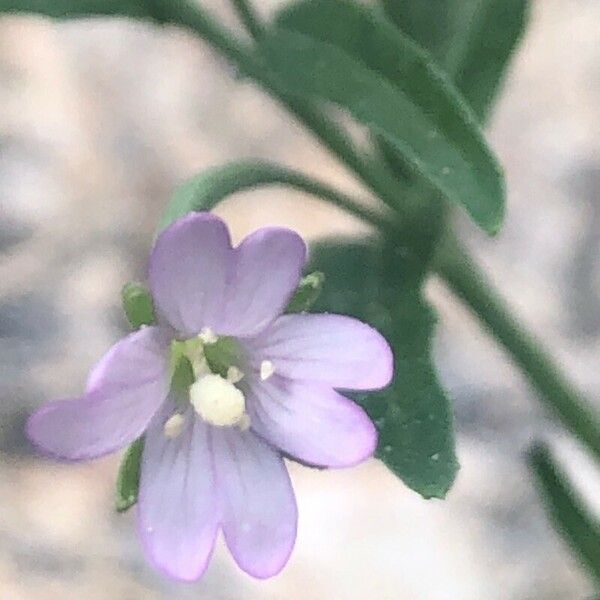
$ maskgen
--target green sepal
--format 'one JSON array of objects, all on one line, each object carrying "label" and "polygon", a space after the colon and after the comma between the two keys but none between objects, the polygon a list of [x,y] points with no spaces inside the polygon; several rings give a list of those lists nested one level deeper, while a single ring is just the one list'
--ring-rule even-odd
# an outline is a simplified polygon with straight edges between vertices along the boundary
[{"label": "green sepal", "polygon": [[139,487],[141,467],[141,460],[144,443],[144,438],[140,437],[128,447],[123,457],[119,470],[116,485],[116,493],[115,504],[117,512],[124,512],[137,503]]},{"label": "green sepal", "polygon": [[121,295],[123,308],[128,321],[135,331],[145,325],[152,325],[156,323],[153,301],[150,292],[143,284],[136,282],[128,282],[122,289]]},{"label": "green sepal", "polygon": [[[137,502],[142,452],[145,438],[140,437],[128,447],[124,454],[119,470],[116,483],[116,510],[121,513],[126,511]],[[128,321],[135,331],[145,325],[151,325],[155,323],[155,318],[153,302],[149,291],[143,284],[136,282],[128,282],[122,289],[121,295],[123,308]]]},{"label": "green sepal", "polygon": [[188,358],[184,355],[180,355],[174,365],[172,378],[171,379],[171,390],[176,397],[182,396],[182,393],[187,394],[190,386],[194,383],[195,379],[193,368]]},{"label": "green sepal", "polygon": [[240,362],[240,346],[233,337],[220,337],[216,343],[204,345],[204,354],[209,367],[213,373],[217,374],[226,379],[230,366],[239,366]]},{"label": "green sepal", "polygon": [[309,310],[318,298],[323,288],[325,280],[325,274],[316,270],[302,278],[295,293],[290,300],[285,311],[288,314],[305,312]]}]

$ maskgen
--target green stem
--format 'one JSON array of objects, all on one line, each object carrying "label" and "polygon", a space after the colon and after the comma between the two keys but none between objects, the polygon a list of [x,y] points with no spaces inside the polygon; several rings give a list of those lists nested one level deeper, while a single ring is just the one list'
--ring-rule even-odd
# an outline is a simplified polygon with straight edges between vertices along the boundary
[{"label": "green stem", "polygon": [[238,15],[242,23],[254,39],[258,39],[261,35],[263,31],[263,27],[257,15],[249,1],[250,0],[231,0]]},{"label": "green stem", "polygon": [[241,73],[253,79],[282,104],[322,142],[326,147],[349,167],[369,188],[387,204],[397,211],[402,210],[398,200],[398,185],[394,177],[385,167],[372,161],[365,160],[364,156],[357,151],[352,141],[345,132],[312,103],[291,95],[274,80],[252,49],[236,39],[224,28],[199,7],[190,5],[186,0],[161,0],[165,3],[163,10],[165,21],[189,30],[204,39],[224,56],[238,67]]},{"label": "green stem", "polygon": [[159,231],[170,225],[173,221],[192,211],[210,211],[220,202],[235,193],[271,185],[284,185],[318,197],[388,234],[392,235],[397,232],[393,224],[395,216],[392,212],[388,215],[365,206],[350,196],[328,185],[295,170],[265,161],[239,161],[210,169],[191,179],[178,188],[167,208],[159,226]]},{"label": "green stem", "polygon": [[569,483],[567,478],[561,471],[547,446],[538,443],[528,452],[528,458],[531,469],[535,475],[549,514],[556,527],[580,558],[598,584],[600,584],[600,520],[588,511],[579,496]]},{"label": "green stem", "polygon": [[544,349],[540,341],[526,331],[496,292],[491,284],[466,251],[455,239],[448,243],[440,245],[434,267],[453,292],[467,304],[479,319],[508,352],[514,361],[524,372],[542,400],[574,435],[587,445],[596,458],[600,460],[600,417],[597,411],[562,373],[552,358]]},{"label": "green stem", "polygon": [[326,184],[295,170],[268,163],[254,163],[252,167],[254,172],[246,182],[246,190],[261,185],[286,185],[322,199],[382,231],[389,234],[396,231],[393,226],[394,215],[389,215],[389,218],[363,205],[350,196]]}]

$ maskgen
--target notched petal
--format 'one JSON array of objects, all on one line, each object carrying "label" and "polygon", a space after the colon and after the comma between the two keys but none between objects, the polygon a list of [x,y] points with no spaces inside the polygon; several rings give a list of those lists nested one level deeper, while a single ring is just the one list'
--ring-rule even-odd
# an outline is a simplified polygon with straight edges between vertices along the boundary
[{"label": "notched petal", "polygon": [[383,388],[390,383],[393,373],[393,357],[391,349],[385,338],[369,325],[351,317],[329,314],[282,315],[263,333],[245,342],[253,361],[258,365],[264,360],[271,360],[277,373],[288,378],[320,382],[339,389],[360,390],[371,390]]}]

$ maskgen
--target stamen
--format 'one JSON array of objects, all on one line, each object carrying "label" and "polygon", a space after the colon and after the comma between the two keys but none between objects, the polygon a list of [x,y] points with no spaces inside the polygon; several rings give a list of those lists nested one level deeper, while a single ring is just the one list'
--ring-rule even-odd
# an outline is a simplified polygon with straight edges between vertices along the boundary
[{"label": "stamen", "polygon": [[241,431],[245,431],[249,429],[251,425],[251,420],[248,414],[244,413],[240,419],[237,425]]},{"label": "stamen", "polygon": [[275,372],[275,368],[273,364],[270,360],[262,360],[260,367],[260,377],[262,381],[265,381],[271,377]]},{"label": "stamen", "polygon": [[177,412],[169,418],[166,422],[164,426],[164,433],[166,437],[170,439],[174,439],[180,435],[183,429],[185,421],[185,417]]},{"label": "stamen", "polygon": [[214,333],[210,327],[203,328],[198,336],[202,342],[206,345],[210,345],[215,344],[218,340],[218,336]]},{"label": "stamen", "polygon": [[228,368],[227,373],[227,379],[230,383],[235,384],[242,380],[244,376],[243,372],[236,366],[233,365]]}]

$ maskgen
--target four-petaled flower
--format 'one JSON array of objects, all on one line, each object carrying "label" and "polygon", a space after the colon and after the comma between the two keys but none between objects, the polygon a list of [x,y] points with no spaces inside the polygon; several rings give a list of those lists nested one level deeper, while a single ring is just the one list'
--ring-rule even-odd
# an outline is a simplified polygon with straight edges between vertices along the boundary
[{"label": "four-petaled flower", "polygon": [[[118,450],[145,434],[138,504],[139,533],[150,561],[166,574],[185,581],[199,578],[207,567],[219,528],[237,564],[253,577],[266,578],[279,572],[288,560],[296,537],[297,507],[283,458],[288,456],[314,466],[343,467],[354,465],[373,455],[377,431],[362,409],[335,390],[372,390],[387,385],[392,375],[392,353],[385,339],[372,328],[352,318],[336,315],[282,314],[298,284],[306,259],[306,245],[296,233],[282,228],[264,228],[247,237],[233,249],[226,225],[213,214],[194,213],[176,221],[158,237],[150,258],[149,281],[159,323],[131,334],[112,347],[91,373],[83,397],[48,403],[30,418],[27,428],[29,438],[46,454],[66,460],[91,459]],[[188,364],[189,377],[175,377],[179,366]]]}]

